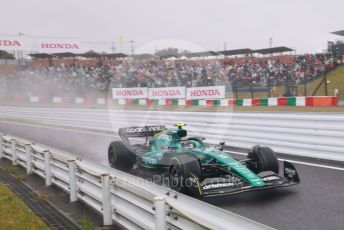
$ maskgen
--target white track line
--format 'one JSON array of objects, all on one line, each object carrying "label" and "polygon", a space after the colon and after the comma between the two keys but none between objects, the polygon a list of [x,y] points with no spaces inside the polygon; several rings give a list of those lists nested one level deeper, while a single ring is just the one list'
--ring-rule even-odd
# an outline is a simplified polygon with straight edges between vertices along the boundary
[{"label": "white track line", "polygon": [[[290,160],[288,159],[279,158],[278,160],[281,161],[286,161],[297,164],[301,164],[304,165],[317,167],[331,169],[337,170],[344,171],[344,168],[337,167],[325,165],[319,164],[310,163],[301,161]],[[236,154],[241,155],[246,155],[248,154],[240,152],[232,151],[224,151],[224,152]]]},{"label": "white track line", "polygon": [[[70,131],[82,133],[97,135],[100,135],[110,137],[116,137],[116,134],[112,135],[99,132],[84,131],[77,129],[71,129],[65,128],[55,127],[40,125],[29,124],[18,122],[10,121],[6,121],[0,120],[0,123],[11,123],[19,125],[23,125],[28,126],[40,128],[53,129],[57,130]],[[287,161],[292,163],[304,165],[317,167],[330,169],[344,171],[344,168],[337,167],[319,164],[310,163],[301,161],[290,160],[281,158],[277,159],[280,161]],[[226,151],[224,152],[231,153],[241,155],[246,155],[248,154],[240,152],[232,151]]]},{"label": "white track line", "polygon": [[30,124],[18,122],[10,121],[6,121],[0,120],[0,123],[12,123],[14,124],[28,126],[40,128],[52,129],[59,130],[68,131],[72,131],[82,133],[97,135],[99,135],[111,137],[116,137],[116,134],[112,135],[99,132],[84,131],[79,129],[78,128],[80,127],[70,128],[54,127],[46,125],[40,125]]}]

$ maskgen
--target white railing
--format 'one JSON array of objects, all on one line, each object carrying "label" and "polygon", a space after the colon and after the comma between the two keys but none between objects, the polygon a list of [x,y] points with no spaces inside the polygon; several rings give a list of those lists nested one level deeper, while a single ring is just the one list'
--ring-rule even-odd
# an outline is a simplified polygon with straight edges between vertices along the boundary
[{"label": "white railing", "polygon": [[132,125],[140,125],[157,124],[172,125],[173,123],[182,121],[187,123],[190,135],[198,135],[206,137],[208,143],[215,144],[225,140],[226,145],[237,147],[249,148],[257,144],[267,145],[273,148],[277,152],[288,154],[333,160],[344,161],[344,117],[342,114],[284,113],[235,113],[213,112],[149,111],[120,110],[72,109],[30,108],[0,107],[0,118],[20,119],[33,122],[85,128],[106,131],[114,131],[121,127]]},{"label": "white railing", "polygon": [[11,161],[13,165],[19,165],[25,168],[28,174],[34,173],[43,178],[47,186],[54,184],[70,194],[70,202],[82,201],[102,214],[104,225],[111,225],[114,221],[129,229],[248,229],[270,229],[269,227],[216,207],[139,178],[83,158],[77,155],[39,144],[35,144],[28,140],[8,135],[0,135],[0,158],[6,158]]}]

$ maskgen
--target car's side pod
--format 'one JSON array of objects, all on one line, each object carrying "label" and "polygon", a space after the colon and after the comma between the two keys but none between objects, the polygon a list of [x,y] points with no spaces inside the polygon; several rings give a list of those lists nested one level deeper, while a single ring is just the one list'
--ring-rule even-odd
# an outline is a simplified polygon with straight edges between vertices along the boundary
[{"label": "car's side pod", "polygon": [[284,176],[288,181],[291,184],[296,184],[300,183],[300,179],[296,170],[294,166],[290,163],[286,161],[284,161]]}]

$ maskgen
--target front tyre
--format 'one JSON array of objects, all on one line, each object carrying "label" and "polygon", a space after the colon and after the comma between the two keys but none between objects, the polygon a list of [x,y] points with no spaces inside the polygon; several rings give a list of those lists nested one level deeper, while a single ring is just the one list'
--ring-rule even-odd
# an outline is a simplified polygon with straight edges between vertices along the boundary
[{"label": "front tyre", "polygon": [[114,168],[122,171],[129,172],[133,167],[136,161],[136,157],[134,153],[133,153],[120,141],[114,141],[109,145],[108,154],[109,165]]},{"label": "front tyre", "polygon": [[252,148],[248,154],[248,158],[251,161],[248,167],[250,170],[257,174],[264,171],[272,171],[278,174],[279,170],[279,165],[277,157],[274,151],[270,148],[269,147],[256,145]]},{"label": "front tyre", "polygon": [[176,191],[194,196],[195,197],[202,197],[202,192],[200,186],[200,181],[202,180],[202,176],[201,167],[199,162],[197,158],[193,155],[186,153],[184,154],[176,155],[171,158],[170,162],[168,176],[169,174],[169,182],[170,188]]}]

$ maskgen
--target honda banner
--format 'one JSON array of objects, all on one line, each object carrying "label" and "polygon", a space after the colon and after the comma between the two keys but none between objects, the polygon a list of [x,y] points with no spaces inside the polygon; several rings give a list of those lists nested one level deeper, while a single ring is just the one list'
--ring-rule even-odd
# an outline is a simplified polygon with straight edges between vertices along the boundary
[{"label": "honda banner", "polygon": [[197,87],[187,88],[187,100],[198,99],[218,99],[225,98],[225,86],[208,86],[204,87]]},{"label": "honda banner", "polygon": [[149,88],[148,95],[149,95],[148,98],[151,99],[172,99],[185,98],[186,92],[186,91],[185,87],[165,87],[163,88]]},{"label": "honda banner", "polygon": [[17,51],[30,50],[31,48],[31,41],[24,37],[20,36],[0,36],[0,50],[11,51]]},{"label": "honda banner", "polygon": [[113,99],[134,99],[147,98],[148,96],[148,89],[146,88],[112,88],[112,93]]},{"label": "honda banner", "polygon": [[33,50],[34,50],[41,53],[54,53],[67,52],[78,53],[83,52],[82,48],[81,41],[74,39],[52,39],[48,38],[50,39],[38,39],[33,41]]}]

